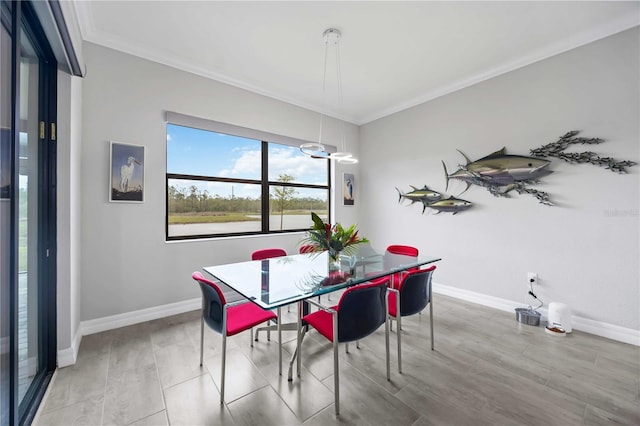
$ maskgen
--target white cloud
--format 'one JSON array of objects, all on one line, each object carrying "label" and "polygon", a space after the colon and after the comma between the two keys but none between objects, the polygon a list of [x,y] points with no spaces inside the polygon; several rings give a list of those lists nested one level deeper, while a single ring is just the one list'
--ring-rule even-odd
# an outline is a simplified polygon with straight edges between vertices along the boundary
[{"label": "white cloud", "polygon": [[259,179],[261,167],[261,155],[260,150],[248,150],[243,152],[240,156],[230,168],[221,170],[219,174],[223,177],[246,177]]},{"label": "white cloud", "polygon": [[271,154],[269,160],[270,171],[269,176],[273,178],[285,173],[294,176],[296,181],[303,181],[307,183],[318,181],[318,176],[326,176],[327,165],[325,161],[311,159],[299,156],[298,153],[290,149],[282,148],[284,149],[275,149],[271,150]]}]

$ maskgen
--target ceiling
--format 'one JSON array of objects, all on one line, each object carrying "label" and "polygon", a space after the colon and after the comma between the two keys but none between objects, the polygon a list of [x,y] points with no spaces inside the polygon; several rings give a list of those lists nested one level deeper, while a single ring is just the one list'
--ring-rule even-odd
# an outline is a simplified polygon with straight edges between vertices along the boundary
[{"label": "ceiling", "polygon": [[[84,40],[119,50],[358,124],[363,124],[479,82],[640,24],[640,2],[589,1],[585,2],[318,2],[110,1],[75,1],[75,6]],[[326,89],[322,90],[324,50],[323,31],[333,26],[343,32],[339,45],[344,103],[338,102],[335,63],[330,49]]]}]

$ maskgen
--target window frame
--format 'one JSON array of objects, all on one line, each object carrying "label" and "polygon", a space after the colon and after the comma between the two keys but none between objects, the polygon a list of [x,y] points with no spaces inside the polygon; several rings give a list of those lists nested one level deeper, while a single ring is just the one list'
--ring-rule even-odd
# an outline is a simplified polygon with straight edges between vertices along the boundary
[{"label": "window frame", "polygon": [[[286,234],[306,231],[307,228],[279,230],[269,230],[270,196],[270,189],[274,186],[310,189],[319,189],[327,191],[327,212],[330,222],[332,209],[332,169],[330,160],[317,159],[317,161],[326,161],[327,169],[327,185],[309,184],[294,182],[284,182],[269,180],[269,145],[273,144],[300,147],[299,146],[310,141],[302,140],[200,118],[188,116],[177,113],[167,112],[166,126],[171,125],[186,127],[260,141],[261,151],[261,168],[260,179],[220,177],[172,173],[167,170],[168,160],[165,165],[165,241],[176,241],[235,237],[257,235]],[[211,234],[202,234],[169,236],[169,183],[171,179],[187,180],[205,182],[216,182],[260,185],[261,227],[260,231],[240,232],[230,232]],[[334,150],[336,147],[329,147],[329,151]]]}]

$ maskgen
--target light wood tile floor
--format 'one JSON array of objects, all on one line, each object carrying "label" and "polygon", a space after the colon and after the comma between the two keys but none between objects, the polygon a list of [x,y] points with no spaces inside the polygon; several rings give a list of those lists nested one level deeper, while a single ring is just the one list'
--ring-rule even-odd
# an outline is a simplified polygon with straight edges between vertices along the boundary
[{"label": "light wood tile floor", "polygon": [[[434,298],[435,352],[429,349],[428,315],[403,318],[403,374],[398,374],[394,331],[391,335],[392,374],[390,383],[385,377],[383,328],[361,342],[360,350],[352,344],[348,355],[341,346],[340,357],[341,416],[335,418],[333,400],[333,361],[329,343],[312,331],[303,341],[303,370],[300,378],[288,383],[285,363],[283,376],[278,375],[276,334],[269,343],[264,333],[251,349],[247,332],[228,339],[226,404],[219,405],[221,336],[205,330],[205,363],[199,367],[199,311],[193,312],[83,337],[76,365],[58,370],[34,424],[43,425],[329,425],[333,424],[392,425],[548,425],[640,424],[640,348],[577,331],[565,337],[548,336],[542,327],[525,326],[516,322],[515,315],[435,294]],[[287,361],[295,346],[295,332],[284,332],[283,345]],[[296,311],[287,314],[293,322]]]}]

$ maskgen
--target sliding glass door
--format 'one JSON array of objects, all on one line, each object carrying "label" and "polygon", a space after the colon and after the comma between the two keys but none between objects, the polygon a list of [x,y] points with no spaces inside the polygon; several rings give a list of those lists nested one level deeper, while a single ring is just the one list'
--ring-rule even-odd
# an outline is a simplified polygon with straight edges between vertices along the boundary
[{"label": "sliding glass door", "polygon": [[12,105],[11,89],[13,76],[12,57],[12,38],[11,21],[13,4],[2,2],[0,12],[1,23],[0,34],[0,425],[8,425],[12,416],[12,407],[11,388],[12,384],[10,342],[10,335],[12,315],[11,302],[11,275],[10,271],[11,259],[11,203],[10,194],[12,175],[11,165],[12,131],[11,117]]},{"label": "sliding glass door", "polygon": [[56,62],[29,2],[2,2],[1,86],[0,113],[1,122],[0,171],[0,259],[1,297],[0,307],[1,355],[0,385],[1,425],[28,423],[33,416],[55,366],[55,179],[55,132]]}]

